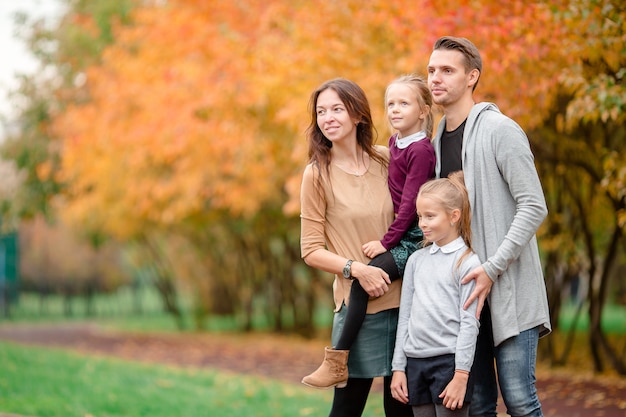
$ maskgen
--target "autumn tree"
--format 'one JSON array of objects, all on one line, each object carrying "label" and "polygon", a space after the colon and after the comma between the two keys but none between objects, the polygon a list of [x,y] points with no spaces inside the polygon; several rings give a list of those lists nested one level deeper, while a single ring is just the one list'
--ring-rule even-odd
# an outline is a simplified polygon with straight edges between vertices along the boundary
[{"label": "autumn tree", "polygon": [[[436,28],[429,35],[432,41],[444,33],[467,37],[474,41],[481,51],[485,64],[476,94],[480,99],[495,101],[504,112],[515,119],[528,131],[551,212],[540,234],[554,327],[557,331],[563,288],[575,277],[586,283],[588,312],[591,324],[590,343],[596,369],[602,371],[602,353],[619,373],[624,373],[624,360],[606,338],[601,327],[602,312],[609,296],[610,282],[620,278],[616,266],[624,264],[624,195],[624,88],[624,26],[625,18],[623,5],[614,1],[509,2],[506,9],[494,3],[451,0],[432,5],[433,13],[423,11],[429,8],[428,1],[402,5],[403,13],[396,15],[390,28],[408,38],[416,36],[413,28],[429,25]],[[550,355],[555,363],[564,363],[571,345],[558,355],[549,338]]]},{"label": "autumn tree", "polygon": [[[292,268],[300,257],[293,250],[297,242],[292,219],[283,219],[281,210],[285,197],[283,186],[284,178],[294,173],[289,144],[295,134],[279,124],[272,125],[278,111],[272,98],[264,96],[271,88],[259,78],[247,77],[272,61],[268,53],[261,62],[252,52],[260,41],[272,42],[259,34],[271,31],[272,19],[265,25],[258,25],[257,17],[273,15],[264,7],[251,5],[247,10],[236,4],[205,6],[204,2],[183,2],[160,7],[150,7],[136,11],[133,27],[122,28],[116,36],[116,44],[104,50],[102,64],[85,71],[88,102],[70,106],[57,121],[56,130],[64,139],[64,169],[61,177],[68,185],[68,216],[88,229],[104,230],[121,238],[143,242],[147,248],[158,248],[173,235],[197,252],[195,258],[206,263],[202,273],[187,283],[199,295],[197,310],[207,310],[206,300],[225,304],[226,312],[244,312],[246,329],[251,327],[251,305],[262,289],[279,297],[268,309],[282,311],[285,305],[306,305],[304,320],[298,327],[312,328],[312,303],[295,303],[295,295],[309,290],[295,291]],[[154,261],[167,266],[167,272],[180,268],[180,259],[166,261],[168,250],[154,251]],[[280,330],[284,320],[281,313],[273,313],[276,329]],[[276,268],[269,270],[269,261],[276,261]],[[155,43],[168,46],[155,49]],[[288,227],[267,227],[282,224]],[[301,280],[307,287],[310,280]]]},{"label": "autumn tree", "polygon": [[113,240],[99,246],[87,245],[80,239],[81,235],[58,220],[52,224],[40,214],[20,224],[19,229],[20,246],[28,249],[21,252],[20,263],[21,288],[26,291],[37,292],[40,296],[40,312],[45,314],[47,295],[56,294],[63,296],[64,315],[73,316],[73,300],[79,298],[85,301],[85,311],[87,315],[96,315],[94,296],[98,293],[110,293],[129,283],[130,278],[123,266],[121,248]]},{"label": "autumn tree", "polygon": [[[299,259],[298,204],[299,177],[306,162],[306,143],[303,133],[308,121],[307,100],[311,91],[327,79],[342,76],[356,80],[369,95],[381,142],[385,144],[388,132],[383,114],[382,96],[387,83],[402,73],[424,73],[433,42],[442,35],[468,36],[480,49],[485,63],[476,98],[496,102],[503,112],[518,121],[529,134],[551,213],[540,233],[553,318],[558,319],[562,288],[575,272],[588,283],[588,312],[592,325],[590,341],[598,370],[605,355],[618,370],[621,362],[601,329],[602,312],[624,245],[624,71],[624,9],[619,2],[605,0],[511,1],[506,4],[468,0],[370,2],[364,8],[361,1],[322,2],[274,1],[264,5],[257,1],[217,2],[174,0],[167,2],[144,2],[127,14],[125,23],[100,23],[85,7],[73,9],[59,32],[104,37],[102,27],[111,28],[108,42],[90,53],[95,59],[82,62],[80,52],[57,63],[74,63],[73,84],[57,90],[64,103],[54,114],[54,135],[60,139],[61,168],[44,170],[65,187],[63,195],[65,218],[87,230],[124,239],[143,248],[163,288],[182,285],[192,292],[199,323],[210,312],[238,313],[244,328],[250,328],[255,304],[276,330],[300,329],[312,334],[312,312],[321,288],[327,295],[330,278],[303,266]],[[562,355],[550,348],[550,354],[557,363]]]},{"label": "autumn tree", "polygon": [[[68,13],[64,16],[58,28],[50,28],[44,20],[30,20],[27,15],[19,14],[17,20],[20,36],[29,45],[33,54],[40,62],[40,70],[31,75],[23,75],[21,85],[12,95],[19,117],[11,123],[18,129],[11,129],[9,136],[2,145],[0,152],[15,162],[23,179],[16,196],[4,205],[3,216],[11,215],[28,220],[42,215],[51,223],[57,223],[57,212],[63,210],[63,191],[65,185],[57,173],[60,166],[61,143],[50,129],[51,118],[60,112],[69,104],[85,100],[84,90],[80,88],[82,70],[99,61],[103,48],[112,41],[112,27],[129,24],[128,13],[137,2],[132,0],[117,0],[97,3],[80,0],[67,1]],[[83,228],[79,231],[67,231],[78,234],[84,245],[99,250],[108,244],[108,238],[101,230]],[[48,274],[50,270],[44,267],[37,279],[50,280],[50,288],[61,288],[54,283],[62,279]],[[51,250],[50,258],[62,257],[62,246]],[[70,274],[64,281],[75,279],[77,274]],[[82,248],[87,252],[91,248]]]},{"label": "autumn tree", "polygon": [[[12,210],[21,216],[29,218],[41,213],[50,218],[54,218],[54,211],[50,203],[63,187],[55,176],[59,166],[59,144],[50,130],[51,117],[70,101],[79,100],[75,86],[76,77],[82,69],[98,60],[102,48],[111,41],[111,28],[114,22],[123,22],[133,0],[119,0],[94,3],[83,0],[66,1],[68,8],[79,12],[68,14],[59,28],[51,28],[44,19],[32,19],[21,12],[16,16],[17,34],[29,47],[34,57],[39,60],[39,69],[33,74],[20,74],[20,86],[10,95],[17,117],[11,121],[11,126],[0,148],[0,153],[15,162],[17,168],[25,176],[23,185],[12,203]],[[93,17],[95,23],[87,30],[79,18],[86,13]]]},{"label": "autumn tree", "polygon": [[[562,50],[577,58],[573,66],[561,70],[556,104],[537,132],[544,139],[537,143],[538,155],[542,158],[544,175],[550,181],[546,191],[557,210],[546,226],[554,232],[548,242],[552,243],[552,257],[556,258],[561,251],[570,258],[561,259],[560,268],[567,276],[581,276],[587,284],[587,303],[590,326],[589,340],[595,369],[602,372],[605,358],[611,367],[621,374],[626,375],[625,359],[617,347],[609,341],[602,326],[602,313],[610,295],[611,284],[624,279],[619,274],[619,267],[626,262],[624,258],[626,217],[626,160],[623,153],[626,140],[625,122],[626,92],[624,81],[626,73],[626,56],[624,48],[626,11],[622,5],[607,1],[580,2],[574,1],[556,15],[556,19],[564,28],[587,27],[586,42],[570,37],[563,38]],[[547,265],[559,269],[558,263],[552,262]]]}]

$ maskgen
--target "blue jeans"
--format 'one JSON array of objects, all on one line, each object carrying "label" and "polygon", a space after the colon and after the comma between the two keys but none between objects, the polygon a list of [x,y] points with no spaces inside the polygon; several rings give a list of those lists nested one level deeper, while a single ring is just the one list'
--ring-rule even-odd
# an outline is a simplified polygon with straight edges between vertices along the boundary
[{"label": "blue jeans", "polygon": [[[494,348],[491,321],[491,315],[486,303],[481,316],[481,325],[477,343],[476,353],[472,372],[475,383],[473,395],[469,413],[470,417],[496,417],[496,410],[498,395],[498,381],[500,386],[500,390],[509,415],[516,417],[543,417],[541,406],[538,398],[535,383],[536,358],[539,333],[538,327],[521,332],[518,336],[512,337]],[[494,366],[494,357],[497,370],[497,381]]]}]

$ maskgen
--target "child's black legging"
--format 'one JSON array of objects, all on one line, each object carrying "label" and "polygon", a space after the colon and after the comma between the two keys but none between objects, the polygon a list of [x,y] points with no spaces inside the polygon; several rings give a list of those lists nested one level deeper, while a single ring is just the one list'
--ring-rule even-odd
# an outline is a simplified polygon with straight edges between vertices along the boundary
[{"label": "child's black legging", "polygon": [[[352,284],[347,312],[341,335],[338,342],[334,348],[338,350],[349,350],[354,342],[365,318],[369,296],[360,284],[358,280],[355,279]],[[369,265],[378,267],[384,270],[389,276],[392,282],[400,278],[400,274],[395,261],[390,251],[386,251],[371,260]]]}]

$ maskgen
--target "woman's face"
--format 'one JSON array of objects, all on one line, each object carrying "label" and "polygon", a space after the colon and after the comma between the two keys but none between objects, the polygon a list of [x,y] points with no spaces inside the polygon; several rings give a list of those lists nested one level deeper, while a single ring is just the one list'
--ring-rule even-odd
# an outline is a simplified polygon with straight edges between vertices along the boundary
[{"label": "woman's face", "polygon": [[330,89],[326,89],[319,94],[316,105],[317,125],[327,139],[334,143],[351,139],[356,140],[356,127],[357,121],[350,116],[344,104],[334,90]]}]

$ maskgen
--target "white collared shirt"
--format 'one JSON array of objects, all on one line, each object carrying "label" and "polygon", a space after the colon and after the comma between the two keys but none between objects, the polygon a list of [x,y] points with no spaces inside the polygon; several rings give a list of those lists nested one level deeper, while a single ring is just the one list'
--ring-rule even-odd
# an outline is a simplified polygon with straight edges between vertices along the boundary
[{"label": "white collared shirt", "polygon": [[398,135],[396,138],[395,145],[400,149],[404,149],[408,147],[410,145],[415,142],[417,142],[425,138],[426,138],[426,133],[424,131],[420,131],[403,138],[400,138]]}]

